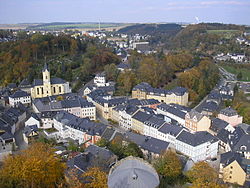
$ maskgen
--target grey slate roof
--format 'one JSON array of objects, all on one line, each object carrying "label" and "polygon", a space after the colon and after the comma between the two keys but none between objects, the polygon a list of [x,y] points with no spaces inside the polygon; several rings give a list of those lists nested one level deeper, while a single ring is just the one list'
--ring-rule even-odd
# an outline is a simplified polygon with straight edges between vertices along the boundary
[{"label": "grey slate roof", "polygon": [[213,112],[217,111],[219,107],[220,106],[216,105],[218,104],[212,101],[208,102],[207,102],[202,105],[202,111]]},{"label": "grey slate roof", "polygon": [[150,88],[151,88],[153,87],[149,84],[145,82],[143,82],[139,84],[134,87],[133,90],[138,90],[145,91],[145,92]]},{"label": "grey slate roof", "polygon": [[23,79],[20,83],[18,87],[20,88],[24,88],[31,87],[31,84],[29,80],[27,79]]},{"label": "grey slate roof", "polygon": [[93,167],[97,165],[100,167],[101,167],[106,170],[109,170],[110,165],[116,161],[116,157],[112,152],[107,149],[94,145],[90,145],[83,153],[81,153],[68,161],[67,164],[68,167],[72,169],[72,168],[76,168],[76,169],[81,171],[82,172],[86,171],[89,168]]},{"label": "grey slate roof", "polygon": [[227,116],[233,116],[237,115],[236,109],[235,111],[233,108],[229,107],[226,108],[220,111],[220,114],[223,114]]},{"label": "grey slate roof", "polygon": [[97,103],[103,106],[105,105],[103,104],[107,104],[109,106],[107,107],[112,107],[123,104],[127,103],[127,99],[126,97],[122,97],[107,99],[109,100],[102,98],[104,97],[99,97],[92,99]]},{"label": "grey slate roof", "polygon": [[143,123],[147,125],[155,128],[158,129],[163,125],[167,123],[165,121],[154,116],[152,116]]},{"label": "grey slate roof", "polygon": [[195,147],[196,146],[200,145],[204,143],[209,142],[213,143],[218,141],[218,139],[217,138],[213,136],[209,133],[205,131],[203,131],[197,132],[193,134],[184,130],[177,136],[177,138],[176,139],[187,144]]},{"label": "grey slate roof", "polygon": [[238,153],[229,151],[230,152],[228,152],[221,154],[221,158],[220,163],[226,166],[227,166],[233,162],[233,161],[237,161],[238,163],[244,171],[248,174],[249,174],[250,166],[250,160],[243,157]]},{"label": "grey slate roof", "polygon": [[158,106],[156,107],[161,110],[172,114],[183,119],[185,119],[185,117],[186,113],[177,108],[174,107],[164,103],[162,104],[161,104]]},{"label": "grey slate roof", "polygon": [[228,140],[230,146],[233,150],[233,147],[237,144],[241,137],[245,134],[244,130],[239,127],[236,127],[233,133],[230,133]]},{"label": "grey slate roof", "polygon": [[56,120],[70,127],[81,131],[86,132],[86,134],[94,136],[94,135],[98,135],[101,136],[104,132],[107,127],[107,126],[101,123],[96,123],[92,121],[89,120],[89,118],[80,118],[76,116],[64,111],[59,111],[54,117]]},{"label": "grey slate roof", "polygon": [[149,84],[145,82],[143,82],[139,84],[134,87],[133,90],[134,91],[138,90],[146,92],[151,94],[160,96],[160,95],[164,94],[164,95],[168,94],[172,94],[173,93],[178,96],[181,96],[185,94],[188,90],[185,88],[181,87],[177,87],[173,89],[169,90],[162,89],[158,88],[154,88]]},{"label": "grey slate roof", "polygon": [[183,128],[177,125],[169,124],[165,124],[157,131],[159,131],[165,134],[169,134],[175,137],[183,130]]},{"label": "grey slate roof", "polygon": [[191,111],[186,114],[189,115],[190,119],[192,119],[196,118],[198,122],[199,121],[204,117],[204,115],[194,110],[191,110]]},{"label": "grey slate roof", "polygon": [[218,133],[216,137],[220,140],[225,143],[227,143],[229,138],[230,132],[224,129],[221,129]]},{"label": "grey slate roof", "polygon": [[128,158],[123,159],[116,164],[110,171],[108,178],[108,184],[109,188],[154,188],[158,186],[159,184],[159,178],[157,173],[153,167],[148,163],[139,158],[130,157],[126,157]]},{"label": "grey slate roof", "polygon": [[211,120],[211,124],[210,129],[215,132],[217,133],[222,129],[226,128],[229,124],[229,123],[225,121],[218,118],[214,118]]},{"label": "grey slate roof", "polygon": [[38,129],[37,125],[29,125],[31,126],[26,126],[23,131],[23,133],[27,136],[28,136],[33,132],[37,132],[38,130]]},{"label": "grey slate roof", "polygon": [[27,97],[31,95],[26,92],[21,90],[19,90],[17,91],[9,97],[14,98],[16,98]]},{"label": "grey slate roof", "polygon": [[0,140],[8,141],[12,141],[13,143],[14,139],[14,135],[13,135],[9,132],[3,132],[5,133],[0,133]]},{"label": "grey slate roof", "polygon": [[132,116],[132,118],[133,118],[141,122],[145,122],[147,120],[151,117],[153,116],[151,115],[141,111],[138,111],[137,113]]},{"label": "grey slate roof", "polygon": [[[233,150],[236,151],[246,152],[250,152],[250,135],[246,134],[245,134],[241,136],[238,142],[234,145]],[[241,147],[244,146],[246,147]]]},{"label": "grey slate roof", "polygon": [[68,108],[73,108],[77,107],[84,108],[94,107],[94,104],[90,102],[89,102],[85,99],[82,98],[78,96],[77,97],[73,97],[67,98],[61,101],[54,101],[52,98],[52,100],[49,98],[43,98],[35,99],[33,103],[40,112],[47,111],[59,111]]},{"label": "grey slate roof", "polygon": [[157,154],[161,154],[162,152],[167,150],[169,146],[169,142],[166,142],[155,138],[142,135],[137,134],[132,132],[126,132],[124,135],[126,139],[137,144],[138,146],[144,150],[146,150],[153,153]]},{"label": "grey slate roof", "polygon": [[[50,82],[52,83],[50,84],[62,84],[66,83],[66,81],[60,78],[54,77],[56,78],[51,78]],[[35,79],[33,82],[33,86],[39,86],[43,85],[43,80],[41,79]]]},{"label": "grey slate roof", "polygon": [[117,65],[117,68],[120,69],[131,69],[131,68],[130,64],[126,63],[121,63]]}]

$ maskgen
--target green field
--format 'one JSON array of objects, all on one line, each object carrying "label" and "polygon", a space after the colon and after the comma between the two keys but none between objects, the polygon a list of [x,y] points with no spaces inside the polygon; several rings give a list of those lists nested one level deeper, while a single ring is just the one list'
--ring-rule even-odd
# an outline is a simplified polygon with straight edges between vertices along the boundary
[{"label": "green field", "polygon": [[[42,24],[34,26],[29,27],[29,29],[47,30],[56,30],[73,29],[94,29],[99,27],[99,23],[65,23],[54,23],[56,24],[51,23],[49,24]],[[116,23],[100,23],[100,27],[103,28],[112,28],[119,27],[124,25],[126,24]]]},{"label": "green field", "polygon": [[221,65],[221,67],[222,67],[227,71],[233,74],[237,75],[241,72],[242,73],[242,77],[241,81],[250,81],[250,70],[246,68],[237,68],[233,66],[229,65]]},{"label": "green field", "polygon": [[230,39],[228,38],[232,38],[232,37],[241,33],[241,31],[237,30],[207,30],[207,33],[210,34],[215,34],[220,35],[224,37]]}]

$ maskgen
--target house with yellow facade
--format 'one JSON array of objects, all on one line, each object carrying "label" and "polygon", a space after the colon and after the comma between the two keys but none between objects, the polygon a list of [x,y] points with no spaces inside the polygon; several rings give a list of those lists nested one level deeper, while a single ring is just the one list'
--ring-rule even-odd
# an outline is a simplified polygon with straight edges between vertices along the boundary
[{"label": "house with yellow facade", "polygon": [[211,122],[210,118],[194,110],[192,110],[186,114],[185,117],[185,127],[189,129],[192,132],[205,131],[209,131],[210,125],[211,127]]},{"label": "house with yellow facade", "polygon": [[149,84],[145,82],[142,82],[134,87],[132,90],[132,98],[145,99],[154,99],[159,101],[168,104],[172,103],[181,105],[186,106],[188,105],[188,97],[189,95],[187,89],[182,87],[177,87],[171,90],[160,89],[158,88],[154,88]]},{"label": "house with yellow facade", "polygon": [[145,127],[144,122],[148,120],[148,119],[153,116],[151,115],[141,111],[139,111],[133,115],[132,118],[132,124],[131,129],[135,131],[141,133],[139,134],[143,134],[144,132]]},{"label": "house with yellow facade", "polygon": [[225,182],[229,183],[236,184],[243,186],[245,183],[245,182],[249,180],[250,174],[250,160],[248,159],[243,158],[239,153],[233,152],[226,152],[228,153],[224,153],[221,155],[220,166],[219,177]]},{"label": "house with yellow facade", "polygon": [[71,90],[69,86],[69,82],[67,82],[64,80],[60,78],[51,78],[50,73],[50,71],[46,62],[42,71],[43,77],[43,79],[35,79],[33,82],[33,84],[31,90],[31,96],[34,100],[34,98],[39,98],[56,95],[59,95],[67,93],[71,93]]}]

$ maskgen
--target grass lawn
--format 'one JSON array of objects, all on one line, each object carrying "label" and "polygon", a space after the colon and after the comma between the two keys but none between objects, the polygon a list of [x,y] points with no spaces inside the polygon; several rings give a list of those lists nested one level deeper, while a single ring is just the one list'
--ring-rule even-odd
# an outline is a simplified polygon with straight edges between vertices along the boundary
[{"label": "grass lawn", "polygon": [[229,72],[236,75],[240,73],[240,72],[242,73],[242,77],[241,81],[250,81],[250,70],[246,68],[237,68],[233,66],[227,65],[222,65],[223,68]]}]

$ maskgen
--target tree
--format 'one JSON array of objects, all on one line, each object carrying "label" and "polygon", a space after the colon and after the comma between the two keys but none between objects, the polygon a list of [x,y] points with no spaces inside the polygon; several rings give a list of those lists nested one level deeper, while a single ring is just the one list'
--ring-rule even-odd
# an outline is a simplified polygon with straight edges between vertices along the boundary
[{"label": "tree", "polygon": [[113,62],[112,64],[106,65],[105,64],[104,70],[106,74],[108,80],[116,81],[117,77],[119,72],[115,64]]},{"label": "tree", "polygon": [[242,76],[242,72],[239,72],[237,75],[237,80],[242,80],[243,74]]},{"label": "tree", "polygon": [[11,187],[22,187],[26,188],[41,187],[55,187],[62,181],[64,176],[65,164],[61,162],[60,158],[54,154],[53,149],[48,145],[41,143],[36,143],[31,145],[28,149],[24,150],[19,154],[15,155],[11,155],[4,159],[3,166],[0,171],[0,187],[8,188]]},{"label": "tree", "polygon": [[56,97],[57,102],[58,101],[60,101],[64,100],[64,97],[60,95]]},{"label": "tree", "polygon": [[124,155],[127,156],[131,156],[143,158],[143,154],[141,150],[138,146],[138,145],[132,142],[131,142],[125,147],[124,151]]},{"label": "tree", "polygon": [[84,184],[84,188],[108,188],[107,181],[107,174],[99,169],[98,167],[94,167],[89,169],[85,172],[87,173],[84,173],[83,177],[84,177],[86,182],[90,182]]},{"label": "tree", "polygon": [[156,170],[168,183],[169,184],[173,184],[180,176],[182,172],[182,167],[181,162],[176,153],[170,150],[167,150],[167,151],[158,157],[153,163]]},{"label": "tree", "polygon": [[225,186],[218,184],[218,174],[215,170],[215,169],[209,166],[209,164],[203,161],[202,162],[198,162],[187,172],[187,176],[192,183],[192,184],[191,188],[221,188]]},{"label": "tree", "polygon": [[118,77],[117,80],[118,89],[117,93],[120,95],[127,95],[131,93],[132,89],[138,82],[136,75],[133,71],[124,71],[126,72],[121,72]]}]

